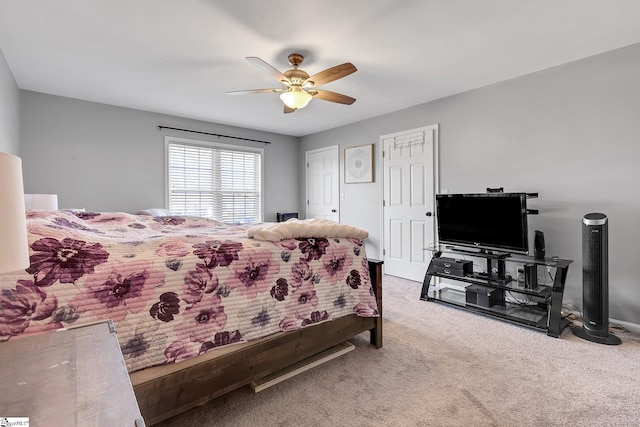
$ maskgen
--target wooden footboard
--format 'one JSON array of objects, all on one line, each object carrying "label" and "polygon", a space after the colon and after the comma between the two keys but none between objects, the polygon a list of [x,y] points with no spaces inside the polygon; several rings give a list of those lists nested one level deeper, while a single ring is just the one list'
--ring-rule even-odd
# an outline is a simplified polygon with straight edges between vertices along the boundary
[{"label": "wooden footboard", "polygon": [[379,317],[375,319],[375,327],[370,330],[371,335],[370,342],[378,348],[382,348],[382,310],[383,306],[382,299],[382,269],[383,261],[371,259],[369,259],[369,269],[373,290],[376,296],[376,300],[379,313]]},{"label": "wooden footboard", "polygon": [[360,317],[355,314],[295,331],[277,335],[250,343],[234,351],[215,358],[163,376],[133,385],[140,410],[147,424],[151,425],[192,408],[309,357],[347,340],[363,332],[370,331],[372,344],[378,348],[382,347],[382,261],[369,259],[370,274],[381,317],[373,318]]}]

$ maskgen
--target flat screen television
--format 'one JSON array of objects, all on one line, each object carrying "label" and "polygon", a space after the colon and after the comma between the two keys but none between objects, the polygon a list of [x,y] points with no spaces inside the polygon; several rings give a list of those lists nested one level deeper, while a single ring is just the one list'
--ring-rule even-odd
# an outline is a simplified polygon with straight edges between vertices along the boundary
[{"label": "flat screen television", "polygon": [[484,250],[510,252],[529,254],[527,215],[527,193],[488,193],[470,194],[436,194],[436,205],[438,229],[438,238],[440,243],[472,247]]}]

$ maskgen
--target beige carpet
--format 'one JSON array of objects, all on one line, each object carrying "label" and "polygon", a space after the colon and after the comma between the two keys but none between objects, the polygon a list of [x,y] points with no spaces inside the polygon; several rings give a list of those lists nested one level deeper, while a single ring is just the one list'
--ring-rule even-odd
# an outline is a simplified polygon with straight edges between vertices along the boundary
[{"label": "beige carpet", "polygon": [[363,334],[351,340],[356,350],[257,394],[246,386],[158,425],[165,426],[497,426],[640,426],[640,336],[626,332],[615,332],[624,342],[619,346],[606,346],[577,338],[567,328],[560,338],[550,338],[543,333],[435,303],[418,300],[422,284],[384,276],[384,348],[377,350],[368,344],[368,334]]}]

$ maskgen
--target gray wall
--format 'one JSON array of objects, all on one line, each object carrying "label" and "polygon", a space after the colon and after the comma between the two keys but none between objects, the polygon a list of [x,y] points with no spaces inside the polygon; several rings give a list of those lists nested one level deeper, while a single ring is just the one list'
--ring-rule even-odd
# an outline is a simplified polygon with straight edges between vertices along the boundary
[{"label": "gray wall", "polygon": [[1,50],[0,51],[0,152],[4,152],[19,155],[20,138],[19,113],[20,105],[19,90],[12,73]]},{"label": "gray wall", "polygon": [[[275,221],[277,211],[294,211],[298,205],[299,183],[296,166],[298,159],[298,138],[175,117],[21,90],[21,147],[26,193],[58,193],[60,208],[82,208],[95,211],[118,211],[134,213],[141,209],[165,206],[165,135],[264,148],[265,178],[265,221]],[[268,145],[169,130],[159,131],[158,125],[181,128],[267,141],[273,143]]]},{"label": "gray wall", "polygon": [[[609,217],[610,315],[613,319],[640,325],[640,306],[637,261],[640,228],[636,225],[640,216],[640,95],[640,43],[632,46],[389,114],[369,120],[302,138],[298,165],[303,163],[305,151],[339,143],[341,147],[376,143],[376,162],[380,160],[377,136],[436,123],[440,125],[440,188],[451,192],[484,192],[487,187],[504,187],[506,191],[538,192],[540,197],[529,202],[530,207],[540,209],[540,216],[530,216],[530,233],[537,229],[545,233],[547,254],[575,260],[569,270],[564,302],[582,307],[581,220],[587,212],[603,212]],[[341,203],[341,220],[367,228],[372,236],[366,250],[371,257],[380,257],[381,171],[378,167],[375,184],[341,185],[346,198]],[[300,188],[300,201],[304,200],[304,188]]]}]

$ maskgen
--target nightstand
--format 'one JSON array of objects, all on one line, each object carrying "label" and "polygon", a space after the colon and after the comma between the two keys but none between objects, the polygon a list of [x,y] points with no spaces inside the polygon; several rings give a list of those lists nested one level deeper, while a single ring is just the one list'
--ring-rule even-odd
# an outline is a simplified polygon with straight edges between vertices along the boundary
[{"label": "nightstand", "polygon": [[0,344],[0,368],[2,372],[0,384],[0,417],[28,417],[30,426],[123,426],[140,427],[144,425],[124,362],[113,323],[109,321],[90,325],[11,340]]}]

